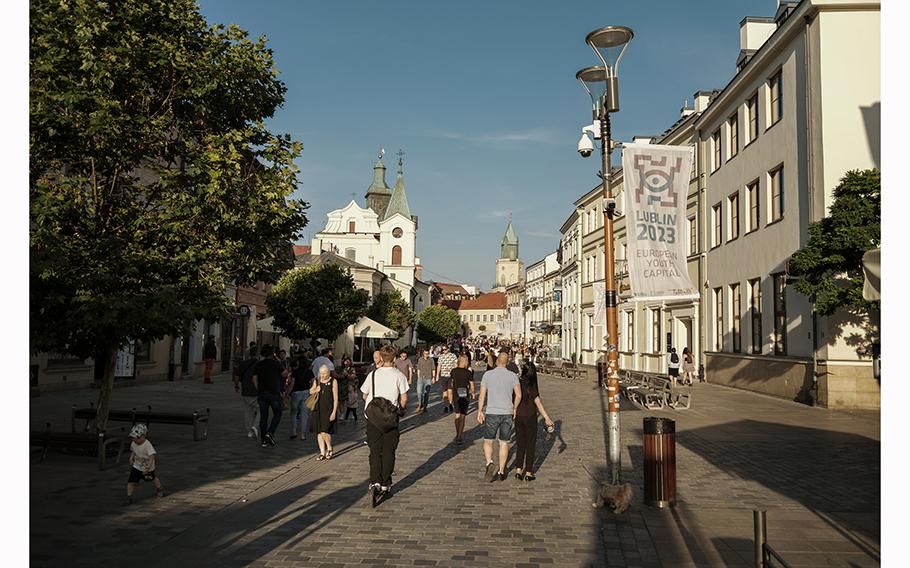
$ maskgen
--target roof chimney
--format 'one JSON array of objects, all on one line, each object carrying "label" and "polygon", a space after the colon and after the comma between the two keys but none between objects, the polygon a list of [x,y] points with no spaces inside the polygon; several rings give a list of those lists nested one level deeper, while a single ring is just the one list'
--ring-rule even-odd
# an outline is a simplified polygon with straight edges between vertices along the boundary
[{"label": "roof chimney", "polygon": [[740,38],[741,50],[736,62],[738,71],[742,69],[751,57],[765,42],[773,33],[777,28],[774,18],[769,18],[746,16],[740,23]]}]

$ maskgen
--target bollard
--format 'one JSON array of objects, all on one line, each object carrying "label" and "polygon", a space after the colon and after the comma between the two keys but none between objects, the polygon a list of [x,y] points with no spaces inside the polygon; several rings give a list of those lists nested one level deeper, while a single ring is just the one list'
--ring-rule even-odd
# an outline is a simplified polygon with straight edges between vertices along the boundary
[{"label": "bollard", "polygon": [[667,418],[647,417],[643,419],[643,454],[644,500],[646,505],[659,508],[674,507],[676,502],[676,467],[675,444],[675,421]]},{"label": "bollard", "polygon": [[767,537],[766,512],[764,511],[753,510],[754,540],[754,564],[755,568],[764,568],[764,549]]}]

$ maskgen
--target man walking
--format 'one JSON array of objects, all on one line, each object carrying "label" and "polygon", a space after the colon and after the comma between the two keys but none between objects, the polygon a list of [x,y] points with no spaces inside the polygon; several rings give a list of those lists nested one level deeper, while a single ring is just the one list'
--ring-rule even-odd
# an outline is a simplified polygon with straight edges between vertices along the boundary
[{"label": "man walking", "polygon": [[448,345],[442,346],[442,353],[439,357],[436,373],[436,380],[441,386],[443,405],[443,414],[454,410],[448,397],[451,386],[451,373],[457,364],[457,358],[455,354],[451,353]]},{"label": "man walking", "polygon": [[[290,374],[274,356],[274,348],[270,345],[262,345],[262,359],[256,365],[252,380],[257,389],[258,394],[260,431],[262,436],[261,447],[276,446],[274,437],[282,414],[282,378],[286,378]],[[270,408],[272,413],[272,420],[268,420]]]},{"label": "man walking", "polygon": [[244,413],[244,422],[247,432],[247,437],[252,438],[259,438],[259,433],[257,427],[259,413],[258,392],[253,380],[256,365],[259,360],[258,355],[258,349],[254,346],[250,348],[249,357],[241,362],[238,368],[238,377],[235,378],[235,392],[239,392],[242,398],[242,405]]},{"label": "man walking", "polygon": [[421,350],[421,355],[417,362],[417,392],[418,404],[417,413],[426,412],[428,403],[430,386],[433,381],[436,368],[434,360],[429,355],[429,350],[425,348]]},{"label": "man walking", "polygon": [[[391,493],[391,478],[395,464],[395,456],[400,436],[397,420],[393,428],[385,430],[372,423],[367,412],[366,436],[369,448],[370,480],[369,492],[373,508]],[[365,402],[365,408],[369,408],[374,398],[385,399],[397,408],[399,416],[403,414],[407,404],[408,385],[405,376],[394,366],[395,352],[393,346],[387,345],[380,349],[382,365],[368,375],[361,388]]]},{"label": "man walking", "polygon": [[[521,400],[521,391],[518,375],[505,368],[509,362],[508,352],[501,352],[496,359],[496,368],[485,373],[482,379],[478,407],[478,422],[484,426],[484,439],[483,450],[486,464],[485,479],[489,483],[496,479],[505,480],[506,476],[505,470],[509,452],[509,443],[511,436],[516,412]],[[493,442],[499,436],[499,468],[497,473],[493,461]]]},{"label": "man walking", "polygon": [[409,386],[412,385],[413,375],[413,365],[409,358],[407,352],[404,350],[400,350],[399,357],[395,362],[396,367],[406,378]]},{"label": "man walking", "polygon": [[204,371],[204,383],[209,384],[213,383],[212,377],[214,362],[217,357],[217,347],[215,341],[214,335],[209,335],[207,341],[203,347]]}]

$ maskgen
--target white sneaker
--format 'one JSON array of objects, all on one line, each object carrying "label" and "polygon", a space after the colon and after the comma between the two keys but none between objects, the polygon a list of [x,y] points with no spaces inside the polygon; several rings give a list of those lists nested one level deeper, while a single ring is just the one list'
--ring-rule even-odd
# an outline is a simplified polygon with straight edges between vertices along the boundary
[{"label": "white sneaker", "polygon": [[247,435],[248,438],[253,438],[255,435],[252,429],[249,429]]},{"label": "white sneaker", "polygon": [[255,438],[259,439],[259,432],[257,427],[253,426],[251,428],[252,436],[249,437]]}]

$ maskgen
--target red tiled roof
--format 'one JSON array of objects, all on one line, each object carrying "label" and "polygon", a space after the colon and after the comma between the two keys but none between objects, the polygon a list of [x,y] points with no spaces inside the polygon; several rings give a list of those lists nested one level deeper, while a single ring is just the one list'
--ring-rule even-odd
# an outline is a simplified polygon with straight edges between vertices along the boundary
[{"label": "red tiled roof", "polygon": [[468,291],[460,284],[455,284],[440,282],[434,282],[434,284],[443,294],[450,293],[455,294],[470,295]]},{"label": "red tiled roof", "polygon": [[505,310],[507,307],[507,301],[506,294],[501,292],[496,292],[492,293],[486,293],[480,294],[477,298],[461,301],[459,310]]},{"label": "red tiled roof", "polygon": [[310,254],[311,250],[311,247],[307,245],[293,245],[293,251],[295,256],[306,254]]}]

